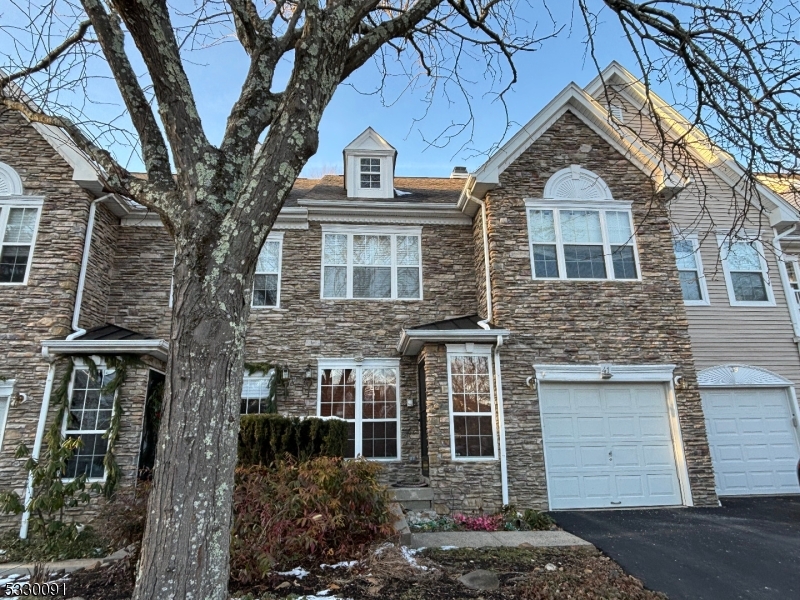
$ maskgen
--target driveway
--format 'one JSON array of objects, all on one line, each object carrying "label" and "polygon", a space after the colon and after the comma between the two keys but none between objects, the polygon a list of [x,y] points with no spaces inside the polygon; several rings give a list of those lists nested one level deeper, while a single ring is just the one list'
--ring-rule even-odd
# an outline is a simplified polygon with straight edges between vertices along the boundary
[{"label": "driveway", "polygon": [[800,496],[724,498],[721,508],[693,508],[599,511],[561,511],[552,513],[558,524],[565,530],[591,542],[632,574],[641,579],[648,588],[666,593],[671,600],[731,600],[738,599],[777,600],[800,599]]}]

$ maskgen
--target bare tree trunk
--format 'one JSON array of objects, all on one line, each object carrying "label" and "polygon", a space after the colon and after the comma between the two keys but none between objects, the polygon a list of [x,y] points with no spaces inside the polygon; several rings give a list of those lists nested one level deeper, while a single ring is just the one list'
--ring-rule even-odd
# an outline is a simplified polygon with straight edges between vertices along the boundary
[{"label": "bare tree trunk", "polygon": [[[250,294],[243,291],[244,274],[227,272],[219,263],[221,256],[209,251],[208,239],[194,233],[192,243],[182,246],[180,234],[176,240],[177,249],[173,314],[164,409],[160,426],[153,487],[137,576],[134,600],[228,599],[229,549],[232,512],[232,493],[239,427],[245,327],[249,312]],[[228,252],[242,251],[239,246]]]}]

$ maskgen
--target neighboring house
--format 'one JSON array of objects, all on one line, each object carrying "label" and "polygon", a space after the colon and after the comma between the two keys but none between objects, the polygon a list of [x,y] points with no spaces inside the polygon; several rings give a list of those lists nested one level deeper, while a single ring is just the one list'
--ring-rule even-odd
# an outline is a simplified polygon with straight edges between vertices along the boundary
[{"label": "neighboring house", "polygon": [[[764,187],[755,221],[736,229],[742,240],[725,237],[736,215],[728,210],[737,164],[696,139],[700,175],[680,173],[655,153],[650,120],[641,118],[642,90],[627,71],[614,63],[585,89],[571,83],[474,174],[457,168],[449,179],[394,177],[398,152],[370,128],[344,149],[344,175],[297,182],[259,256],[246,347],[248,365],[280,365],[285,384],[276,390],[279,413],[344,418],[350,423],[349,453],[382,462],[385,482],[406,485],[427,480],[436,510],[494,510],[505,504],[543,509],[689,505],[715,506],[719,494],[800,493],[794,471],[799,455],[795,387],[800,381],[800,312],[794,291],[796,258],[782,253],[780,245],[800,244],[797,209]],[[27,124],[18,114],[6,112],[0,124],[0,377],[0,474],[3,484],[24,492],[26,477],[13,452],[20,442],[36,450],[57,409],[50,402],[63,372],[47,363],[60,356],[96,356],[138,354],[144,362],[130,371],[115,403],[122,415],[116,454],[123,486],[134,482],[139,468],[151,466],[155,451],[152,399],[163,377],[169,335],[173,244],[157,216],[120,198],[102,196],[85,163],[58,130]],[[103,479],[104,434],[115,408],[78,359],[67,396],[72,411],[62,430],[85,440],[69,471]],[[263,412],[274,371],[246,372],[241,412]],[[699,211],[698,188],[711,189]],[[684,121],[674,112],[667,113],[678,128]]]}]

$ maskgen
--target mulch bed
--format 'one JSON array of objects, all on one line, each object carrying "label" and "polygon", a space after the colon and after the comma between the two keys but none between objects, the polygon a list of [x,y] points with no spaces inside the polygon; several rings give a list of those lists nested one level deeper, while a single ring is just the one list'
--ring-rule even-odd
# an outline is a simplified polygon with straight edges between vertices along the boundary
[{"label": "mulch bed", "polygon": [[[574,599],[589,600],[667,600],[666,595],[645,589],[639,580],[625,573],[616,563],[593,548],[502,548],[442,550],[426,550],[416,556],[413,564],[395,547],[391,547],[351,569],[315,569],[302,579],[274,574],[257,585],[230,585],[233,597],[246,596],[274,600],[329,590],[328,597],[361,599],[444,600],[478,599],[489,600],[521,599],[526,600]],[[129,600],[132,591],[133,573],[128,561],[121,561],[108,567],[73,574],[67,585],[68,597],[79,596],[87,600]],[[499,590],[470,590],[458,581],[459,576],[477,569],[487,569],[496,573],[500,581]],[[547,564],[555,566],[556,570],[547,570]]]}]

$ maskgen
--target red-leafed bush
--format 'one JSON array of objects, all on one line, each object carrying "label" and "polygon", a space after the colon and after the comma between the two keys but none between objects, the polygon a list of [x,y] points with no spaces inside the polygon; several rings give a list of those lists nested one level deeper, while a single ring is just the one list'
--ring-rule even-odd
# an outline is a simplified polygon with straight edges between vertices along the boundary
[{"label": "red-leafed bush", "polygon": [[300,463],[291,460],[277,463],[272,467],[252,466],[237,469],[234,499],[234,523],[231,546],[231,578],[243,584],[263,578],[270,570],[324,562],[334,562],[359,556],[373,541],[393,534],[387,490],[376,481],[380,465],[362,460],[345,460],[333,457],[321,457]]},{"label": "red-leafed bush", "polygon": [[453,518],[456,524],[465,530],[472,531],[496,531],[503,528],[504,518],[502,514],[490,515],[484,515],[472,516],[456,513]]}]

